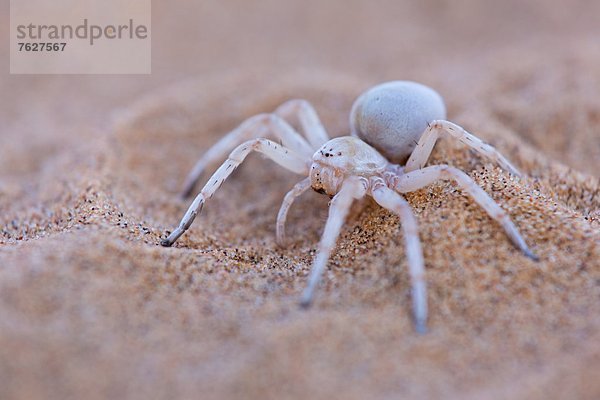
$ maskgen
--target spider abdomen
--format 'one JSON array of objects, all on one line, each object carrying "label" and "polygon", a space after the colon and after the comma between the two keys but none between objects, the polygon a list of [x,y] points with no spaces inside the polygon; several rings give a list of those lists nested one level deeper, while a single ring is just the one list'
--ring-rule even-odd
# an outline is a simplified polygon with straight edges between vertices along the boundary
[{"label": "spider abdomen", "polygon": [[434,90],[424,85],[409,81],[391,81],[373,87],[362,94],[354,102],[350,116],[352,135],[356,136],[372,146],[389,160],[396,163],[404,163],[408,158],[428,124],[433,120],[446,119],[446,108],[442,97]]}]

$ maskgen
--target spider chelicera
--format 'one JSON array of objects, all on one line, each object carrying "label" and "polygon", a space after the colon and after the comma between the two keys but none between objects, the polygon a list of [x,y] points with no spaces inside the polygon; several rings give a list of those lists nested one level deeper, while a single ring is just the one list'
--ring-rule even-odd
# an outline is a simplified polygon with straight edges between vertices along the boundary
[{"label": "spider chelicera", "polygon": [[[189,196],[202,173],[208,165],[221,160],[230,152],[229,156],[211,177],[193,201],[177,228],[160,245],[170,246],[189,228],[205,203],[252,151],[260,152],[284,168],[305,177],[288,192],[283,201],[277,218],[276,235],[278,244],[285,245],[284,228],[288,210],[296,198],[311,188],[318,192],[332,197],[328,217],[310,275],[308,284],[301,297],[301,305],[309,307],[314,297],[314,293],[353,201],[369,195],[380,205],[398,215],[401,221],[412,288],[411,294],[416,331],[426,332],[427,302],[423,255],[419,238],[417,222],[409,204],[402,195],[424,187],[440,179],[454,180],[459,187],[468,194],[495,220],[502,226],[512,243],[528,257],[536,259],[506,212],[463,171],[448,165],[425,166],[439,135],[446,134],[496,162],[512,174],[520,176],[519,171],[493,147],[485,143],[459,126],[446,120],[446,108],[440,95],[432,89],[419,83],[404,81],[392,81],[375,86],[359,96],[353,105],[350,117],[352,136],[329,138],[313,107],[306,100],[291,100],[284,103],[271,114],[261,114],[250,118],[220,140],[203,155],[187,177],[183,193]],[[304,137],[286,121],[296,117]],[[279,139],[280,144],[264,137]]]}]

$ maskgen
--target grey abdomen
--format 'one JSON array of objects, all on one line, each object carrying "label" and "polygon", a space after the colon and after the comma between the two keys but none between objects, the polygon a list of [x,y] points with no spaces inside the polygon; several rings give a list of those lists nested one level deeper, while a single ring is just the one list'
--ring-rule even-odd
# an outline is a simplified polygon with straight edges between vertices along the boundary
[{"label": "grey abdomen", "polygon": [[375,148],[391,162],[402,163],[406,161],[429,122],[439,119],[446,119],[446,109],[442,97],[434,90],[424,85],[409,81],[393,81],[378,85],[361,94],[354,103],[350,116],[350,123],[353,135],[358,137]]}]

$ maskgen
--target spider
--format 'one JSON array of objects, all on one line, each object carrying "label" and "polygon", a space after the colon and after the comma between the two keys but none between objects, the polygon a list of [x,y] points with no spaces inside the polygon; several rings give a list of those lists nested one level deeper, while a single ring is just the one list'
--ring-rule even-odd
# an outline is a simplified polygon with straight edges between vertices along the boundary
[{"label": "spider", "polygon": [[[411,284],[412,311],[416,332],[425,333],[428,313],[424,261],[416,219],[409,204],[402,194],[417,190],[441,179],[451,179],[502,226],[511,242],[528,257],[537,260],[505,211],[463,171],[448,165],[425,165],[439,136],[446,134],[496,162],[512,174],[520,176],[519,171],[493,147],[446,119],[446,109],[442,97],[434,90],[424,85],[409,81],[392,81],[372,87],[358,97],[352,107],[350,117],[351,135],[330,139],[310,102],[298,99],[285,102],[272,113],[257,115],[248,119],[220,140],[203,155],[186,178],[183,195],[189,195],[205,168],[214,162],[221,160],[231,151],[226,161],[218,168],[195,198],[176,229],[161,241],[161,245],[169,247],[189,228],[205,203],[251,152],[259,152],[286,169],[305,177],[286,194],[278,214],[276,225],[276,237],[278,245],[285,246],[285,224],[288,211],[295,199],[309,189],[331,196],[329,213],[307,284],[299,303],[307,308],[313,300],[315,291],[353,201],[369,195],[380,205],[400,217]],[[304,136],[292,127],[288,121],[296,117]],[[279,140],[281,145],[264,137],[273,137]]]}]

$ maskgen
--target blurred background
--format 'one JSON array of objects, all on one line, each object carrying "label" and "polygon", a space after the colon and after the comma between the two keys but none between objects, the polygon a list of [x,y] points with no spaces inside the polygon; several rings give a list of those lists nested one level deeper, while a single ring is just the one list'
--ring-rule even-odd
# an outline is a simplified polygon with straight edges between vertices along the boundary
[{"label": "blurred background", "polygon": [[[141,95],[189,77],[211,80],[218,76],[245,73],[266,81],[275,79],[297,69],[325,70],[357,77],[367,84],[392,79],[416,79],[435,85],[450,101],[458,95],[478,103],[477,93],[465,95],[474,87],[482,88],[478,81],[510,80],[515,87],[513,102],[548,101],[547,97],[557,96],[566,89],[576,92],[585,88],[572,88],[575,80],[592,91],[598,91],[598,72],[594,61],[598,60],[600,2],[591,0],[482,1],[478,0],[378,1],[279,1],[275,0],[239,1],[152,1],[152,74],[148,76],[21,76],[8,74],[8,49],[6,40],[0,44],[5,61],[1,67],[0,115],[2,144],[14,150],[0,159],[0,170],[13,173],[26,172],[65,143],[78,140],[87,134],[95,135],[106,129],[110,113],[115,109],[127,107]],[[8,36],[8,2],[3,2],[0,32]],[[531,85],[545,84],[555,80],[560,86],[546,92],[530,90]],[[523,130],[532,129],[528,111],[523,111]],[[567,156],[566,162],[592,172],[585,164]],[[19,154],[25,150],[36,156],[25,160]],[[564,153],[555,148],[548,148],[552,154],[559,157]],[[528,87],[529,92],[519,92],[519,85]],[[26,147],[18,143],[28,137]],[[569,134],[562,129],[557,134]]]}]

